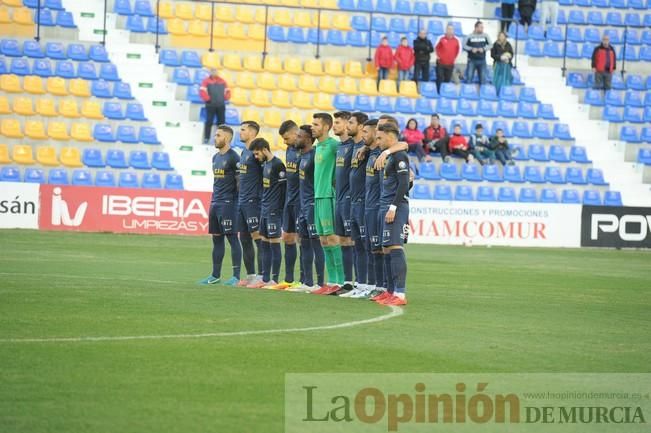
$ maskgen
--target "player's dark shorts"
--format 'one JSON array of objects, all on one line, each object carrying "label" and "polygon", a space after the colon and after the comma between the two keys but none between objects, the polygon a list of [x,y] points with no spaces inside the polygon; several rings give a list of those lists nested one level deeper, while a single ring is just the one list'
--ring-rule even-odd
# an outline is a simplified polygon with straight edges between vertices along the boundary
[{"label": "player's dark shorts", "polygon": [[229,235],[237,232],[236,217],[237,207],[235,203],[229,202],[221,202],[219,203],[211,203],[209,214],[209,226],[208,228],[209,234],[218,235]]},{"label": "player's dark shorts", "polygon": [[366,237],[365,208],[365,203],[363,202],[351,203],[351,229],[350,231],[352,240],[356,240],[360,239],[364,240]]},{"label": "player's dark shorts", "polygon": [[351,214],[351,206],[350,201],[344,201],[340,202],[336,202],[335,209],[335,235],[343,237],[351,237],[351,222],[350,218]]},{"label": "player's dark shorts", "polygon": [[265,238],[270,239],[280,238],[282,233],[282,210],[270,212],[267,214],[263,214],[260,220],[260,232],[261,236]]},{"label": "player's dark shorts", "polygon": [[237,218],[238,229],[243,232],[253,233],[259,231],[260,227],[260,202],[251,202],[249,203],[240,203],[238,207],[238,220]]},{"label": "player's dark shorts", "polygon": [[297,224],[298,232],[302,238],[317,239],[318,236],[315,223],[314,204],[300,208],[300,213]]},{"label": "player's dark shorts", "polygon": [[283,231],[286,233],[297,233],[297,223],[299,216],[300,207],[297,205],[289,205],[284,208],[283,214]]},{"label": "player's dark shorts", "polygon": [[393,223],[389,224],[384,221],[389,207],[383,207],[380,209],[379,218],[382,222],[382,244],[384,247],[395,246],[402,246],[405,242],[409,228],[408,222],[409,220],[409,204],[402,204],[397,207]]},{"label": "player's dark shorts", "polygon": [[372,209],[365,209],[366,237],[369,248],[369,250],[374,251],[381,250],[381,225],[379,225],[379,213],[377,208]]}]

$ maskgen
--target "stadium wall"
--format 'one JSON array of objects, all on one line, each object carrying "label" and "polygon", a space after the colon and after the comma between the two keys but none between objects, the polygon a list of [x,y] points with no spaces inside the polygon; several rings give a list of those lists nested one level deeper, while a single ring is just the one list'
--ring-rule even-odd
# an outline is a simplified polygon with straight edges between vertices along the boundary
[{"label": "stadium wall", "polygon": [[[456,202],[417,200],[410,203],[410,224],[406,228],[411,243],[430,244],[576,248],[580,247],[651,248],[651,208],[588,206],[568,204],[477,202]],[[0,191],[0,228],[21,228],[62,231],[101,232],[151,234],[202,235],[207,233],[211,193],[186,191],[47,185],[3,182]]]}]

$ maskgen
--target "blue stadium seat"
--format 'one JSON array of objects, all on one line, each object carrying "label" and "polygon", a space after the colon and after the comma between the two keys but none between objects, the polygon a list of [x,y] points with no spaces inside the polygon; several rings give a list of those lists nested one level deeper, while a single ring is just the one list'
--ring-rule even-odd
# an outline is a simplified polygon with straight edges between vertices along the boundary
[{"label": "blue stadium seat", "polygon": [[15,58],[11,60],[10,69],[10,73],[21,76],[25,76],[31,74],[29,62],[25,59],[21,58]]},{"label": "blue stadium seat", "polygon": [[505,86],[501,88],[499,98],[500,96],[500,100],[503,100],[513,102],[518,102],[518,95],[516,91],[514,86]]},{"label": "blue stadium seat", "polygon": [[[643,141],[647,143],[651,143],[651,127],[643,127],[641,131],[640,136],[641,141]],[[651,122],[651,119],[648,121]]]},{"label": "blue stadium seat", "polygon": [[92,181],[92,177],[90,171],[85,169],[75,169],[72,174],[72,185],[77,186],[92,186],[93,182]]},{"label": "blue stadium seat", "polygon": [[25,56],[32,58],[44,58],[45,56],[38,41],[31,40],[27,40],[29,41],[24,41],[22,51]]},{"label": "blue stadium seat", "polygon": [[571,167],[571,166],[566,169],[565,178],[566,183],[569,183],[577,185],[583,185],[587,184],[586,180],[583,173],[583,169],[576,167]]},{"label": "blue stadium seat", "polygon": [[89,49],[89,56],[90,60],[97,62],[103,63],[105,62],[109,62],[108,54],[104,46],[100,45],[91,45]]},{"label": "blue stadium seat", "polygon": [[122,107],[120,103],[112,102],[104,102],[103,109],[103,115],[107,118],[113,120],[124,120],[125,116],[122,111]]},{"label": "blue stadium seat", "polygon": [[464,185],[458,185],[455,187],[454,200],[459,201],[473,201],[474,199],[473,195],[473,191],[471,187]]},{"label": "blue stadium seat", "polygon": [[497,94],[496,89],[492,84],[487,84],[480,87],[480,100],[496,101],[499,99]]},{"label": "blue stadium seat", "polygon": [[592,5],[593,7],[602,8],[608,8],[610,5],[610,0],[592,0]]},{"label": "blue stadium seat", "polygon": [[98,78],[97,72],[95,68],[95,64],[91,62],[79,62],[77,68],[77,77],[88,80],[97,80]]},{"label": "blue stadium seat", "polygon": [[159,62],[165,66],[176,67],[181,66],[181,63],[179,59],[176,51],[171,49],[161,49],[159,56]]},{"label": "blue stadium seat", "polygon": [[123,151],[118,149],[108,149],[106,156],[106,164],[110,167],[116,169],[128,168],[128,163],[127,165],[126,157]]},{"label": "blue stadium seat", "polygon": [[480,100],[478,104],[477,110],[477,114],[480,116],[493,117],[497,117],[497,105],[494,101],[484,100]]},{"label": "blue stadium seat", "polygon": [[416,112],[412,98],[401,97],[396,98],[395,111],[400,113],[407,114],[415,114]]},{"label": "blue stadium seat", "polygon": [[440,180],[440,177],[437,171],[435,164],[432,162],[424,162],[420,164],[419,173],[420,177],[426,180]]},{"label": "blue stadium seat", "polygon": [[225,121],[227,125],[240,125],[241,123],[239,113],[237,109],[231,107],[227,107],[226,109],[225,116]]},{"label": "blue stadium seat", "polygon": [[67,56],[66,51],[63,44],[58,42],[48,42],[45,46],[45,56],[55,60],[67,60]]},{"label": "blue stadium seat", "polygon": [[458,99],[456,111],[458,115],[472,117],[477,115],[475,104],[468,100],[462,99]]},{"label": "blue stadium seat", "polygon": [[537,103],[538,101],[536,95],[535,89],[531,87],[523,87],[520,91],[519,97],[519,101],[522,101],[532,103]]},{"label": "blue stadium seat", "polygon": [[532,188],[526,187],[522,187],[524,188],[520,188],[518,199],[519,202],[526,203],[534,203],[538,201],[537,196],[536,190]]},{"label": "blue stadium seat", "polygon": [[497,201],[502,202],[517,202],[518,200],[514,188],[510,187],[503,186],[498,189]]},{"label": "blue stadium seat", "polygon": [[503,175],[504,181],[512,183],[523,183],[524,181],[519,167],[515,165],[506,165],[503,170]]},{"label": "blue stadium seat", "polygon": [[553,138],[553,136],[550,130],[549,125],[545,122],[536,122],[533,124],[532,133],[533,137],[540,139],[544,139],[549,140]]},{"label": "blue stadium seat", "polygon": [[133,144],[138,143],[138,139],[136,135],[135,128],[130,125],[119,125],[117,129],[116,136],[117,141]]},{"label": "blue stadium seat", "polygon": [[326,32],[322,30],[321,32],[318,32],[317,29],[309,28],[311,29],[308,29],[306,41],[311,44],[316,44],[318,40],[322,45],[326,39]]},{"label": "blue stadium seat", "polygon": [[151,4],[149,0],[136,0],[135,2],[134,9],[134,13],[143,16],[149,17],[154,16],[154,12],[152,9]]},{"label": "blue stadium seat", "polygon": [[516,104],[512,102],[508,101],[501,100],[498,104],[498,111],[500,116],[508,118],[514,118],[518,117],[516,110],[517,108]]},{"label": "blue stadium seat", "polygon": [[558,195],[555,189],[544,188],[541,192],[540,198],[540,202],[545,203],[558,203],[559,201]]},{"label": "blue stadium seat", "polygon": [[538,109],[538,117],[547,120],[558,120],[558,116],[557,118],[554,113],[553,106],[550,104],[539,104]]},{"label": "blue stadium seat", "polygon": [[564,184],[565,182],[562,174],[559,168],[554,166],[549,166],[545,168],[544,175],[545,180],[547,183],[558,184]]},{"label": "blue stadium seat", "polygon": [[518,103],[517,109],[517,113],[518,117],[529,119],[535,119],[538,117],[535,111],[535,105],[531,103],[522,101]]},{"label": "blue stadium seat", "polygon": [[[642,32],[641,40],[641,44],[646,45],[647,45],[651,44],[651,30],[646,30]],[[645,27],[648,27],[647,28],[651,26],[651,14],[647,14],[646,17],[648,20],[645,19]],[[647,24],[646,21],[650,21]]]},{"label": "blue stadium seat", "polygon": [[96,173],[95,182],[95,186],[100,187],[112,187],[116,186],[115,176],[113,172],[109,171],[101,170]]},{"label": "blue stadium seat", "polygon": [[427,98],[438,98],[438,93],[436,87],[436,83],[432,82],[421,82],[417,84],[419,84],[419,88],[421,96]]},{"label": "blue stadium seat", "polygon": [[577,190],[573,189],[566,189],[562,191],[561,199],[561,203],[568,204],[581,204],[581,198]]},{"label": "blue stadium seat", "polygon": [[442,97],[438,99],[437,104],[437,111],[439,114],[452,116],[456,114],[456,110],[453,104],[453,101],[449,99]]},{"label": "blue stadium seat", "polygon": [[407,0],[397,0],[395,6],[394,11],[397,13],[410,15],[412,12],[411,3]]},{"label": "blue stadium seat", "polygon": [[646,86],[643,79],[641,75],[635,74],[627,74],[626,81],[626,88],[633,90],[642,91],[646,90]]},{"label": "blue stadium seat", "polygon": [[356,95],[354,104],[355,108],[355,111],[368,112],[374,112],[374,107],[373,100],[369,96],[361,95]]},{"label": "blue stadium seat", "polygon": [[531,183],[546,183],[543,177],[539,167],[535,166],[526,166],[524,172],[524,181]]},{"label": "blue stadium seat", "polygon": [[570,24],[580,24],[582,25],[586,23],[586,19],[584,14],[583,11],[579,10],[570,10],[567,18],[567,22]]},{"label": "blue stadium seat", "polygon": [[603,14],[599,11],[589,11],[587,15],[587,24],[595,26],[599,26],[599,27],[604,25],[604,19]]},{"label": "blue stadium seat", "polygon": [[482,176],[483,180],[491,182],[503,182],[503,178],[498,167],[494,164],[483,165]]},{"label": "blue stadium seat", "polygon": [[9,73],[7,67],[5,63],[4,58],[0,58],[0,75]]},{"label": "blue stadium seat", "polygon": [[645,45],[640,48],[639,55],[639,60],[645,62],[651,62],[651,47],[647,45]]},{"label": "blue stadium seat", "polygon": [[352,112],[354,110],[353,101],[353,97],[349,95],[342,94],[334,95],[333,104],[336,110],[341,111],[348,111]]},{"label": "blue stadium seat", "polygon": [[531,57],[542,57],[544,56],[543,52],[542,43],[538,41],[532,40],[527,40],[525,44],[525,54]]},{"label": "blue stadium seat", "polygon": [[610,26],[620,26],[624,25],[621,13],[617,12],[608,12],[606,15],[605,21],[605,25]]},{"label": "blue stadium seat", "polygon": [[420,98],[416,100],[415,107],[416,112],[425,115],[430,115],[436,113],[435,108],[432,100],[424,98]]},{"label": "blue stadium seat", "polygon": [[491,186],[479,186],[477,192],[476,200],[479,201],[496,201],[495,192],[494,188]]},{"label": "blue stadium seat", "polygon": [[99,77],[105,80],[110,81],[121,81],[118,75],[116,66],[110,63],[103,63],[100,67]]},{"label": "blue stadium seat", "polygon": [[428,3],[427,3],[423,1],[416,1],[413,5],[413,13],[416,15],[428,16],[431,12]]},{"label": "blue stadium seat", "polygon": [[599,29],[597,28],[586,28],[584,32],[584,37],[585,41],[590,43],[597,44],[601,42],[601,33]]},{"label": "blue stadium seat", "polygon": [[416,183],[413,188],[412,193],[412,198],[417,199],[430,199],[432,198],[431,191],[429,185],[425,184]]},{"label": "blue stadium seat", "polygon": [[560,123],[555,123],[553,129],[553,138],[556,139],[566,141],[570,141],[574,140],[570,132],[568,124]]},{"label": "blue stadium seat", "polygon": [[0,51],[4,56],[13,57],[20,57],[23,55],[22,50],[18,42],[14,39],[2,39],[0,42]]},{"label": "blue stadium seat", "polygon": [[165,189],[178,190],[182,190],[184,189],[182,176],[181,176],[177,174],[170,173],[166,175],[165,180]]},{"label": "blue stadium seat", "polygon": [[193,84],[195,85],[187,86],[186,91],[186,99],[192,103],[199,104],[204,104],[204,102],[199,93],[199,85],[197,84]]},{"label": "blue stadium seat", "polygon": [[449,124],[450,125],[449,129],[451,132],[455,125],[460,125],[461,129],[461,134],[465,136],[469,134],[469,130],[468,125],[465,119],[459,118],[455,118],[450,121]]},{"label": "blue stadium seat", "polygon": [[496,133],[497,129],[502,129],[504,133],[505,136],[511,136],[511,130],[509,126],[506,122],[497,120],[498,121],[494,121],[490,130],[491,131],[490,135],[494,136]]},{"label": "blue stadium seat", "polygon": [[603,92],[600,90],[591,89],[587,89],[585,93],[584,99],[584,103],[589,105],[596,106],[605,106]]},{"label": "blue stadium seat", "polygon": [[449,16],[446,3],[439,2],[432,4],[432,15],[441,17],[445,17]]},{"label": "blue stadium seat", "polygon": [[434,188],[434,200],[445,200],[449,201],[452,200],[452,193],[450,185],[444,184],[437,184]]},{"label": "blue stadium seat", "polygon": [[443,163],[440,167],[440,175],[442,179],[454,181],[462,179],[457,169],[457,165],[453,163]]},{"label": "blue stadium seat", "polygon": [[440,87],[440,91],[439,93],[441,97],[453,99],[457,99],[459,96],[460,86],[457,85],[453,83],[442,83]]},{"label": "blue stadium seat", "polygon": [[51,10],[42,8],[39,13],[35,14],[34,21],[35,23],[39,22],[41,26],[52,27],[56,25],[53,14]]},{"label": "blue stadium seat", "polygon": [[113,11],[115,13],[121,15],[132,15],[133,13],[131,6],[131,4],[129,0],[115,0]]},{"label": "blue stadium seat", "polygon": [[54,168],[49,170],[48,177],[48,183],[58,185],[68,185],[69,183],[68,174],[67,170],[63,169]]},{"label": "blue stadium seat", "polygon": [[9,166],[7,167],[3,167],[0,171],[0,181],[5,182],[21,182],[21,175],[19,170],[17,167]]},{"label": "blue stadium seat", "polygon": [[579,146],[572,146],[570,149],[570,160],[574,162],[581,163],[591,163],[591,160],[587,157],[587,153],[585,147]]},{"label": "blue stadium seat", "polygon": [[610,122],[619,123],[623,122],[623,111],[621,108],[613,106],[605,106],[603,113],[603,119]]},{"label": "blue stadium seat", "polygon": [[625,30],[625,37],[627,44],[636,45],[640,45],[641,43],[641,39],[640,34],[637,29],[632,29],[628,28],[630,29]]},{"label": "blue stadium seat", "polygon": [[602,204],[601,195],[599,191],[593,190],[586,190],[583,192],[583,196],[582,203],[586,205],[597,206],[601,206]]},{"label": "blue stadium seat", "polygon": [[540,25],[533,25],[529,27],[528,32],[528,36],[530,40],[541,41],[547,40],[546,39],[543,29]]},{"label": "blue stadium seat", "polygon": [[149,161],[147,152],[141,151],[130,151],[129,156],[129,166],[136,169],[150,169],[151,167]]},{"label": "blue stadium seat", "polygon": [[126,29],[132,32],[137,33],[145,33],[147,32],[144,21],[142,17],[138,15],[131,15],[127,17],[126,25]]},{"label": "blue stadium seat", "polygon": [[350,31],[346,33],[346,38],[345,43],[350,46],[357,47],[368,47],[368,32],[364,32]]},{"label": "blue stadium seat", "polygon": [[57,10],[59,11],[64,9],[61,0],[45,0],[43,6],[44,7],[53,10]]},{"label": "blue stadium seat", "polygon": [[629,106],[624,107],[624,113],[623,117],[624,121],[632,123],[644,123],[643,115],[644,111],[640,108],[633,107]]},{"label": "blue stadium seat", "polygon": [[368,12],[373,12],[374,8],[372,0],[358,0],[357,3],[357,10]]},{"label": "blue stadium seat", "polygon": [[369,22],[366,16],[360,15],[354,15],[351,19],[351,26],[354,30],[361,31],[368,31],[369,27]]},{"label": "blue stadium seat", "polygon": [[121,171],[119,177],[118,186],[122,187],[131,188],[138,188],[139,186],[138,179],[137,175],[133,172],[127,171]]},{"label": "blue stadium seat", "polygon": [[389,28],[391,32],[402,33],[407,33],[407,25],[405,24],[405,20],[402,18],[395,17],[390,20]]},{"label": "blue stadium seat", "polygon": [[186,68],[174,68],[173,74],[172,81],[177,84],[182,85],[191,85],[193,82],[188,69]]},{"label": "blue stadium seat", "polygon": [[514,121],[512,128],[512,135],[515,137],[527,139],[534,138],[529,129],[529,123],[522,121]]},{"label": "blue stadium seat", "polygon": [[547,35],[547,39],[556,42],[564,42],[565,38],[563,31],[560,26],[552,26],[548,28]]},{"label": "blue stadium seat", "polygon": [[356,10],[356,6],[354,0],[338,0],[338,5],[340,9],[345,10]]},{"label": "blue stadium seat", "polygon": [[327,33],[326,39],[326,43],[330,45],[339,46],[345,46],[346,44],[342,31],[338,30],[329,30]]},{"label": "blue stadium seat", "polygon": [[586,179],[589,184],[600,186],[605,186],[610,185],[604,179],[603,171],[600,169],[592,168],[588,168],[587,173]]},{"label": "blue stadium seat", "polygon": [[545,147],[539,144],[530,144],[528,148],[528,158],[535,161],[543,162],[547,162],[550,160],[547,156]]},{"label": "blue stadium seat", "polygon": [[125,117],[131,120],[136,121],[146,121],[147,119],[145,115],[144,116],[144,111],[143,106],[139,103],[128,103],[126,109],[125,113]]},{"label": "blue stadium seat", "polygon": [[32,67],[32,75],[35,75],[43,77],[48,77],[52,76],[52,68],[49,60],[45,59],[34,59]]},{"label": "blue stadium seat", "polygon": [[153,145],[157,145],[161,144],[157,137],[156,131],[154,127],[142,126],[139,130],[138,137],[138,141],[145,144]]},{"label": "blue stadium seat", "polygon": [[590,1],[592,0],[575,0],[574,3],[575,6],[582,7],[590,7],[592,2]]},{"label": "blue stadium seat", "polygon": [[[78,77],[75,71],[73,62],[67,61],[57,61],[56,64],[54,74],[55,75],[62,78],[72,79]],[[95,82],[93,81],[91,85],[91,89]]]},{"label": "blue stadium seat", "polygon": [[147,21],[147,25],[146,25],[148,33],[154,33],[154,34],[158,32],[159,35],[167,35],[168,33],[166,22],[166,20],[155,17],[149,17]]},{"label": "blue stadium seat", "polygon": [[462,85],[461,83],[460,93],[459,97],[468,100],[478,100],[479,98],[479,93],[476,85],[463,83]]},{"label": "blue stadium seat", "polygon": [[375,109],[374,111],[386,113],[391,113],[395,111],[394,106],[394,99],[389,97],[381,96],[375,97]]},{"label": "blue stadium seat", "polygon": [[568,58],[575,59],[581,59],[583,55],[579,52],[578,45],[574,42],[568,41],[566,45],[566,55]]},{"label": "blue stadium seat", "polygon": [[479,165],[474,164],[463,164],[462,166],[461,175],[463,180],[477,182],[481,182],[482,178]]},{"label": "blue stadium seat", "polygon": [[616,206],[620,207],[623,206],[621,195],[622,194],[618,191],[606,191],[604,194],[604,200],[603,205],[608,206]]},{"label": "blue stadium seat", "polygon": [[112,98],[111,88],[108,82],[104,80],[96,80],[91,83],[91,94],[96,97],[101,98]]},{"label": "blue stadium seat", "polygon": [[105,165],[101,151],[101,150],[94,148],[84,148],[82,155],[82,161],[85,166],[93,168],[101,168],[105,167]]},{"label": "blue stadium seat", "polygon": [[546,41],[543,46],[543,54],[545,57],[558,58],[563,58],[563,49],[561,44],[553,41]]},{"label": "blue stadium seat", "polygon": [[207,70],[203,69],[195,69],[194,76],[193,80],[194,84],[201,85],[201,84],[205,78],[209,77],[210,73]]},{"label": "blue stadium seat", "polygon": [[581,57],[585,59],[591,59],[593,52],[594,48],[594,44],[584,43],[582,46],[581,53]]},{"label": "blue stadium seat", "polygon": [[567,155],[563,146],[557,145],[551,145],[549,152],[549,159],[555,162],[564,163],[571,162]]},{"label": "blue stadium seat", "polygon": [[632,127],[628,126],[622,126],[620,130],[620,140],[631,143],[641,143],[642,141],[639,137],[637,128]]},{"label": "blue stadium seat", "polygon": [[572,26],[568,27],[567,36],[569,42],[581,43],[585,41],[584,40],[583,34],[580,27],[570,27]]},{"label": "blue stadium seat", "polygon": [[112,143],[116,142],[111,126],[107,124],[98,123],[94,125],[93,135],[94,139],[101,142],[107,142]]},{"label": "blue stadium seat", "polygon": [[169,154],[165,152],[153,152],[151,162],[152,168],[165,171],[173,170],[172,166],[171,166]]},{"label": "blue stadium seat", "polygon": [[638,152],[637,161],[643,164],[647,165],[651,165],[651,148],[640,148]]},{"label": "blue stadium seat", "polygon": [[24,182],[31,183],[36,183],[41,184],[46,182],[45,174],[43,169],[37,168],[26,168],[24,178]]}]

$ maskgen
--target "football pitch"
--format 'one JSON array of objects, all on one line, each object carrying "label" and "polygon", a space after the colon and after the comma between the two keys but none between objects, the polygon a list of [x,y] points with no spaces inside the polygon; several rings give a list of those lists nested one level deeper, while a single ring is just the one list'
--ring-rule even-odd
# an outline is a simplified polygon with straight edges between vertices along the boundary
[{"label": "football pitch", "polygon": [[[13,231],[0,231],[0,432],[28,432],[185,432],[283,432],[285,372],[651,372],[651,253],[643,251],[532,249],[407,245],[409,306],[393,310],[367,301],[297,293],[195,285],[210,272],[210,239],[206,237],[177,237]],[[223,273],[229,277],[228,251]]]}]

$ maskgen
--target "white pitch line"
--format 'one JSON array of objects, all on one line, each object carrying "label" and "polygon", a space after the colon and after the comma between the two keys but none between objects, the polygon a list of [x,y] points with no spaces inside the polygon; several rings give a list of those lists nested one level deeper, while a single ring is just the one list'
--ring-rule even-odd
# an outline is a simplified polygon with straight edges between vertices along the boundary
[{"label": "white pitch line", "polygon": [[8,339],[0,339],[0,343],[62,343],[93,342],[118,341],[145,340],[182,339],[189,339],[244,336],[254,335],[275,334],[307,332],[348,328],[363,325],[385,321],[400,316],[404,313],[403,309],[396,306],[390,306],[391,311],[384,315],[369,319],[354,321],[331,325],[318,326],[299,328],[293,328],[258,330],[227,332],[188,334],[151,335],[129,336],[64,337],[42,338]]}]

